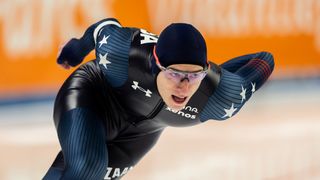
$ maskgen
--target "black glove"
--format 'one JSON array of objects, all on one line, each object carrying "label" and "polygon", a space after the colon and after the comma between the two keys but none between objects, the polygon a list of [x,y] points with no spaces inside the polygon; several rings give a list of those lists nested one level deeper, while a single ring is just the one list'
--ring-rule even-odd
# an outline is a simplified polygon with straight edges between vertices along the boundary
[{"label": "black glove", "polygon": [[69,65],[74,66],[72,67],[76,66],[82,62],[86,54],[83,50],[80,40],[75,38],[73,38],[66,44],[65,44],[60,53],[58,56],[57,61],[58,64],[62,64],[66,63]]}]

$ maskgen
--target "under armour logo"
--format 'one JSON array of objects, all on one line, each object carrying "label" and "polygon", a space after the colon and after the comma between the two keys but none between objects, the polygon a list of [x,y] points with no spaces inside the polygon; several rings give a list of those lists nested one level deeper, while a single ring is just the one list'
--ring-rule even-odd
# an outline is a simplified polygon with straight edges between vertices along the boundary
[{"label": "under armour logo", "polygon": [[146,90],[143,88],[139,86],[139,82],[135,81],[133,81],[133,83],[132,87],[134,90],[138,89],[146,94],[145,95],[145,96],[150,97],[151,97],[152,92],[148,89]]}]

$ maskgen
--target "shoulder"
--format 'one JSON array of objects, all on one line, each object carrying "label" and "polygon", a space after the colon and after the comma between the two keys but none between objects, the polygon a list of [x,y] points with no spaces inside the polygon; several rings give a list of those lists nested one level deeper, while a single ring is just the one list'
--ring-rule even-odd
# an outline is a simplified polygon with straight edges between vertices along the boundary
[{"label": "shoulder", "polygon": [[157,41],[157,36],[143,29],[136,28],[130,27],[122,27],[118,21],[114,19],[108,19],[99,23],[94,31],[96,42],[95,48],[96,52],[96,59],[107,79],[110,84],[114,87],[119,87],[123,85],[127,81],[129,74],[129,67],[137,63],[143,63],[143,66],[138,67],[148,67],[149,59],[152,52],[152,47]]},{"label": "shoulder", "polygon": [[225,120],[235,115],[242,107],[245,103],[252,95],[252,91],[251,84],[245,81],[242,77],[228,71],[222,68],[221,69],[221,75],[219,83],[216,89],[208,98],[208,100],[203,110],[200,115],[201,121],[205,121],[209,119],[218,120]]},{"label": "shoulder", "polygon": [[128,62],[132,36],[135,31],[130,28],[122,27],[120,23],[115,19],[106,19],[99,22],[96,27],[94,31],[95,47],[96,60],[109,83],[114,87],[118,87],[124,84],[128,77]]},{"label": "shoulder", "polygon": [[215,91],[211,91],[211,95],[208,96],[208,100],[199,118],[203,121],[210,119],[219,120],[225,120],[235,115],[258,89],[259,89],[268,78],[272,72],[274,65],[273,54],[266,52],[260,52],[249,55],[241,56],[233,59],[227,63],[222,65],[220,81],[218,86]]},{"label": "shoulder", "polygon": [[95,27],[93,35],[96,42],[97,44],[97,41],[98,37],[102,34],[114,34],[125,35],[123,36],[130,34],[131,40],[133,41],[139,39],[139,43],[142,45],[144,44],[155,43],[157,42],[158,36],[142,28],[128,27],[123,27],[117,19],[112,18],[108,18],[98,22]]},{"label": "shoulder", "polygon": [[102,20],[97,23],[96,24],[93,34],[95,42],[96,42],[96,40],[98,36],[101,32],[102,30],[110,28],[122,28],[121,24],[120,23],[117,19],[113,18],[107,18]]}]

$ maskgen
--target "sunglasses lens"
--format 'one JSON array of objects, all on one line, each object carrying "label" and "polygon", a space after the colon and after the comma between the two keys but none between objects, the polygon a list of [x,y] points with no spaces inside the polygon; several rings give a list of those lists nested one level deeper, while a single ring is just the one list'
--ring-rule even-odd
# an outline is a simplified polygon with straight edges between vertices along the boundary
[{"label": "sunglasses lens", "polygon": [[171,79],[177,82],[181,82],[180,81],[185,75],[182,73],[174,71],[174,70],[169,69],[165,71],[164,71],[167,78]]},{"label": "sunglasses lens", "polygon": [[188,75],[188,79],[191,81],[199,81],[203,79],[205,77],[206,73],[204,72],[200,72],[202,73],[189,73]]},{"label": "sunglasses lens", "polygon": [[184,73],[176,71],[171,69],[168,69],[164,71],[166,77],[169,79],[173,80],[178,83],[183,79],[186,78],[189,80],[189,83],[194,83],[200,81],[205,77],[206,73],[207,72],[189,73]]}]

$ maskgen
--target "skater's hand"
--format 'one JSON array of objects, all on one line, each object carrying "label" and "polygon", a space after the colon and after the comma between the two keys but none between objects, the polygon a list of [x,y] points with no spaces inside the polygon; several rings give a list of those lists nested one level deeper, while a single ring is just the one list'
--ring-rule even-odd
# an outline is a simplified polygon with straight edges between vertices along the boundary
[{"label": "skater's hand", "polygon": [[80,54],[83,54],[79,51],[81,51],[80,44],[79,40],[75,38],[70,39],[67,43],[60,46],[57,59],[57,63],[62,67],[65,69],[70,69],[71,66],[74,67],[81,63],[84,57]]}]

